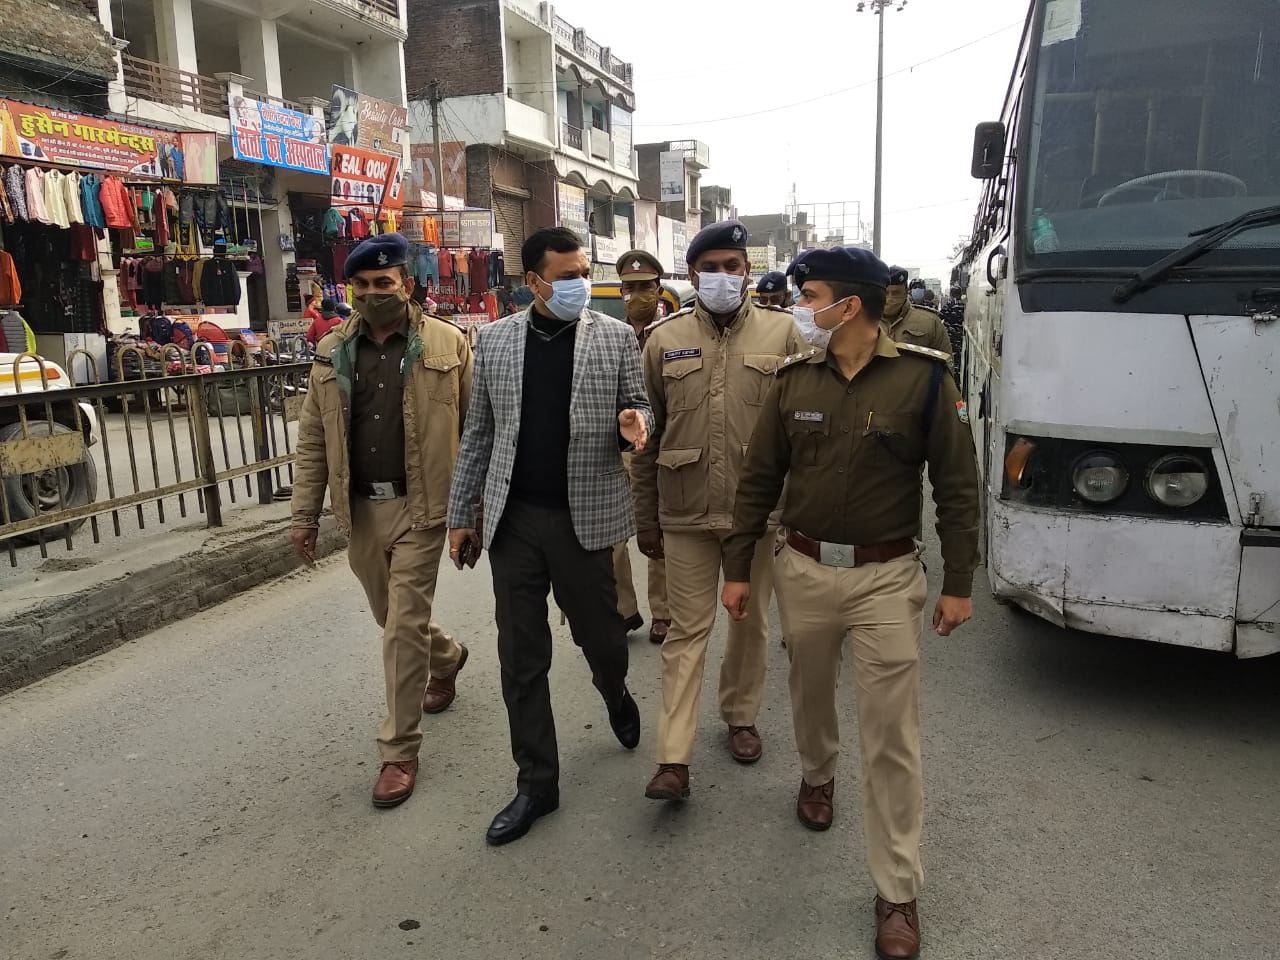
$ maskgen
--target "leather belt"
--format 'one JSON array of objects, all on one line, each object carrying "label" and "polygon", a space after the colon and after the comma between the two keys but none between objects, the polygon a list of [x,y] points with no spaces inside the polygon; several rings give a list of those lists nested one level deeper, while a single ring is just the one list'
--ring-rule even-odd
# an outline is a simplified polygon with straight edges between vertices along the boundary
[{"label": "leather belt", "polygon": [[389,482],[357,482],[353,484],[352,489],[354,493],[372,501],[385,501],[405,497],[407,493],[407,486],[405,481],[391,481]]},{"label": "leather belt", "polygon": [[870,563],[883,563],[912,553],[917,549],[913,539],[901,539],[868,546],[856,546],[817,541],[797,532],[791,532],[787,538],[787,544],[800,553],[824,565],[851,568]]}]

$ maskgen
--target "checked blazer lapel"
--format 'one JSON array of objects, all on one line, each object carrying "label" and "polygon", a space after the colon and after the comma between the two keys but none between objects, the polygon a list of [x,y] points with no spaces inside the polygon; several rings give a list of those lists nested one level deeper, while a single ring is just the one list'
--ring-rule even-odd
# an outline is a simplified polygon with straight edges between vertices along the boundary
[{"label": "checked blazer lapel", "polygon": [[509,375],[514,385],[514,407],[512,412],[515,422],[516,431],[519,431],[523,396],[523,380],[527,339],[529,330],[529,312],[525,311],[514,318],[514,322],[509,327],[509,340],[506,346],[508,358]]},{"label": "checked blazer lapel", "polygon": [[594,320],[589,316],[584,314],[577,323],[575,332],[574,363],[573,379],[571,397],[571,412],[578,408],[582,399],[580,395],[583,385],[584,375],[587,368],[587,359],[595,327]]}]

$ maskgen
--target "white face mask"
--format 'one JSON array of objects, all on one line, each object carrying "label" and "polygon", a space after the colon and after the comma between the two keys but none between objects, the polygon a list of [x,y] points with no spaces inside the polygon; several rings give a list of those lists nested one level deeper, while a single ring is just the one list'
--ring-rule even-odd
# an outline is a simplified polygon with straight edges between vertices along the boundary
[{"label": "white face mask", "polygon": [[699,272],[698,277],[697,297],[706,309],[715,314],[727,314],[735,311],[742,305],[745,286],[745,277],[722,272],[718,273]]},{"label": "white face mask", "polygon": [[792,308],[793,320],[803,339],[812,346],[821,349],[827,348],[834,333],[842,327],[848,321],[843,321],[835,327],[828,329],[819,326],[816,321],[816,316],[845,302],[851,298],[846,297],[816,312],[810,307],[798,305]]}]

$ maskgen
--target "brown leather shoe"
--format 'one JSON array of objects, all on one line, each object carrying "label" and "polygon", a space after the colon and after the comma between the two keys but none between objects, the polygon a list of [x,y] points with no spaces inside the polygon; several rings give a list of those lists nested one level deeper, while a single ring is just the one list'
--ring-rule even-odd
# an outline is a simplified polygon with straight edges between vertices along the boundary
[{"label": "brown leather shoe", "polygon": [[729,742],[731,753],[735,761],[744,764],[756,763],[762,757],[762,742],[757,729],[753,726],[737,726],[729,725]]},{"label": "brown leather shoe", "polygon": [[662,644],[665,640],[671,623],[670,619],[655,619],[651,623],[651,628],[649,634],[649,639],[652,644]]},{"label": "brown leather shoe", "polygon": [[880,960],[915,960],[920,950],[920,925],[916,900],[899,904],[890,903],[877,896],[875,902],[876,926],[875,953]]},{"label": "brown leather shoe", "polygon": [[650,799],[669,801],[678,801],[686,799],[690,796],[689,777],[689,766],[679,764],[660,764],[657,772],[646,787],[645,796]]},{"label": "brown leather shoe", "polygon": [[419,760],[415,759],[397,762],[384,762],[377,782],[373,791],[372,802],[375,807],[386,808],[397,806],[407,800],[414,790]]},{"label": "brown leather shoe", "polygon": [[424,714],[439,714],[448,708],[454,701],[456,697],[456,677],[466,663],[469,653],[465,645],[459,644],[462,652],[452,673],[448,677],[434,678],[430,679],[424,695],[422,707]]},{"label": "brown leather shoe", "polygon": [[825,831],[832,825],[833,815],[834,778],[822,786],[812,787],[802,780],[796,806],[797,815],[802,824],[815,831]]}]

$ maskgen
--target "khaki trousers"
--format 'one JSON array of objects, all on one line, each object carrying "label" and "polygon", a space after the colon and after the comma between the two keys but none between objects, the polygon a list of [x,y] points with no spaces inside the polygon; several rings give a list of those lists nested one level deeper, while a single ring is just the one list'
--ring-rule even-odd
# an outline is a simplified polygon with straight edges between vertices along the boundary
[{"label": "khaki trousers", "polygon": [[[625,620],[640,613],[634,583],[628,542],[613,546],[613,566],[618,598],[618,611]],[[648,601],[651,619],[669,620],[666,579],[664,561],[648,559]]]},{"label": "khaki trousers", "polygon": [[352,531],[348,549],[349,565],[365,590],[373,617],[383,629],[383,657],[387,714],[379,729],[377,744],[383,762],[416,758],[422,739],[419,727],[422,714],[422,700],[430,675],[447,676],[456,668],[462,648],[430,618],[446,531],[444,526],[414,531],[406,497],[378,502],[355,496],[352,500]]},{"label": "khaki trousers", "polygon": [[816,787],[834,778],[840,747],[837,694],[845,636],[852,635],[856,708],[862,764],[864,833],[870,874],[880,897],[898,903],[915,899],[924,880],[919,854],[923,801],[919,724],[919,649],[927,587],[923,567],[916,555],[855,568],[827,567],[785,546],[775,560],[775,584],[789,659],[794,730],[805,782]]},{"label": "khaki trousers", "polygon": [[[677,586],[668,593],[671,626],[662,647],[663,711],[659,721],[657,740],[657,763],[687,764],[691,763],[707,647],[720,600],[720,576],[723,560],[723,542],[730,531],[664,531],[665,564],[669,583]],[[731,621],[720,675],[719,698],[721,718],[734,727],[754,725],[763,697],[767,660],[768,609],[771,594],[774,532],[771,528],[757,546],[751,569],[752,593],[745,621]]]}]

